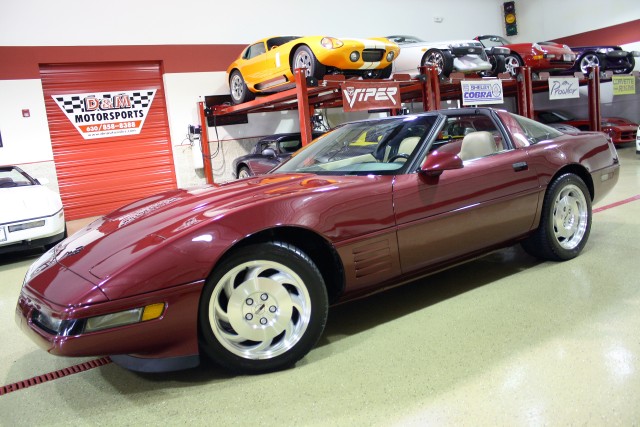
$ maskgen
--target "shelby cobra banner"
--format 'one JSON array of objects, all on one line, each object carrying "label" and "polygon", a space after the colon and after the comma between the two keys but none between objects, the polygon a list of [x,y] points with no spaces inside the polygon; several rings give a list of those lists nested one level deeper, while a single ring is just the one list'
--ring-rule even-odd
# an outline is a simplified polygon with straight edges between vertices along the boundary
[{"label": "shelby cobra banner", "polygon": [[139,134],[141,130],[150,107],[156,93],[156,89],[148,90],[126,91],[119,92],[52,95],[53,99],[80,133],[84,139],[90,139]]},{"label": "shelby cobra banner", "polygon": [[503,104],[503,94],[502,81],[498,79],[492,79],[490,80],[467,81],[463,80],[461,84],[463,101],[463,105],[475,105],[498,104]]},{"label": "shelby cobra banner", "polygon": [[401,108],[401,100],[399,87],[399,83],[389,82],[378,82],[374,83],[360,82],[350,82],[342,85],[343,105],[344,112],[353,111],[363,111],[377,109],[394,109]]}]

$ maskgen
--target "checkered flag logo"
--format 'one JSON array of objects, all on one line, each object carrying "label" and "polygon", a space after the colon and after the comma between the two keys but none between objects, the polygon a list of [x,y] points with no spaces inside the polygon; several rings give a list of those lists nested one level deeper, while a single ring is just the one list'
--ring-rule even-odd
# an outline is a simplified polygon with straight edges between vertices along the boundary
[{"label": "checkered flag logo", "polygon": [[54,100],[55,100],[62,110],[69,114],[78,113],[83,111],[83,101],[79,95],[64,95],[60,96],[54,96]]},{"label": "checkered flag logo", "polygon": [[156,91],[147,91],[145,92],[133,92],[130,96],[131,102],[132,100],[132,105],[141,107],[145,108],[149,106],[153,100]]}]

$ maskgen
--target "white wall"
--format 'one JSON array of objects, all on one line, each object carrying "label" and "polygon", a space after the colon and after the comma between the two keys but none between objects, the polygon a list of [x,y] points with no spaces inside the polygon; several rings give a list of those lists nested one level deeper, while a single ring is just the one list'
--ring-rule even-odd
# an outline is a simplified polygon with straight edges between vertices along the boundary
[{"label": "white wall", "polygon": [[[52,161],[53,156],[41,81],[32,79],[23,80],[0,80],[0,130],[2,134],[3,146],[0,150],[0,164],[25,163]],[[23,117],[22,109],[28,109],[31,117]]]},{"label": "white wall", "polygon": [[[269,35],[286,34],[314,35],[319,34],[359,37],[382,36],[395,33],[410,34],[430,39],[469,38],[480,32],[492,31],[503,20],[498,9],[499,0],[464,0],[442,1],[407,0],[392,2],[385,0],[352,1],[326,0],[319,2],[292,0],[271,0],[217,1],[185,0],[174,2],[111,0],[107,2],[92,2],[36,0],[6,1],[0,7],[0,45],[13,46],[46,45],[72,46],[77,45],[184,44],[244,44]],[[433,23],[434,16],[443,17],[442,23]]]}]

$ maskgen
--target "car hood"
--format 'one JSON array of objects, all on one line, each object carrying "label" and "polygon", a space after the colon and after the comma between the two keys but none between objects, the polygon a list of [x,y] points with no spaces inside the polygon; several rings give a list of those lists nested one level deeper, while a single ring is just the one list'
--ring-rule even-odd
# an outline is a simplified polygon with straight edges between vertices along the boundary
[{"label": "car hood", "polygon": [[0,199],[2,202],[2,208],[0,208],[0,224],[5,223],[50,216],[62,209],[62,204],[58,194],[41,185],[30,185],[32,186],[13,187],[0,189]]},{"label": "car hood", "polygon": [[603,122],[608,122],[617,125],[619,125],[638,126],[637,124],[629,120],[624,118],[614,117],[609,117],[605,118],[602,118]]},{"label": "car hood", "polygon": [[[111,278],[161,248],[167,248],[167,263],[175,263],[171,257],[182,257],[170,244],[180,237],[193,232],[200,226],[216,221],[235,209],[269,198],[288,197],[295,193],[313,191],[329,186],[336,188],[342,185],[350,185],[348,176],[341,182],[307,174],[275,174],[216,185],[170,191],[138,201],[115,211],[95,221],[57,246],[56,260],[59,264],[101,287]],[[109,291],[102,289],[108,295]]]},{"label": "car hood", "polygon": [[446,40],[448,41],[424,42],[420,42],[403,44],[399,44],[400,48],[414,48],[418,47],[433,48],[446,48],[452,45],[481,45],[480,41],[474,40]]},{"label": "car hood", "polygon": [[[572,51],[570,49],[566,49],[563,45],[555,43],[545,42],[539,45],[543,52],[558,53],[569,53]],[[517,43],[503,46],[519,53],[530,53],[533,48],[533,43]]]}]

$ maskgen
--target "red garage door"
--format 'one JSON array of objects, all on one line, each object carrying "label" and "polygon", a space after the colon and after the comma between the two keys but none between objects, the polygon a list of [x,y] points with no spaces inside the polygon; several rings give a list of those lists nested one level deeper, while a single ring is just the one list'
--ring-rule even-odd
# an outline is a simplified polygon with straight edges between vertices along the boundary
[{"label": "red garage door", "polygon": [[176,188],[175,171],[167,121],[165,100],[159,63],[112,63],[57,65],[42,65],[40,69],[57,175],[66,218],[70,220],[103,214],[138,199],[164,190]]}]

